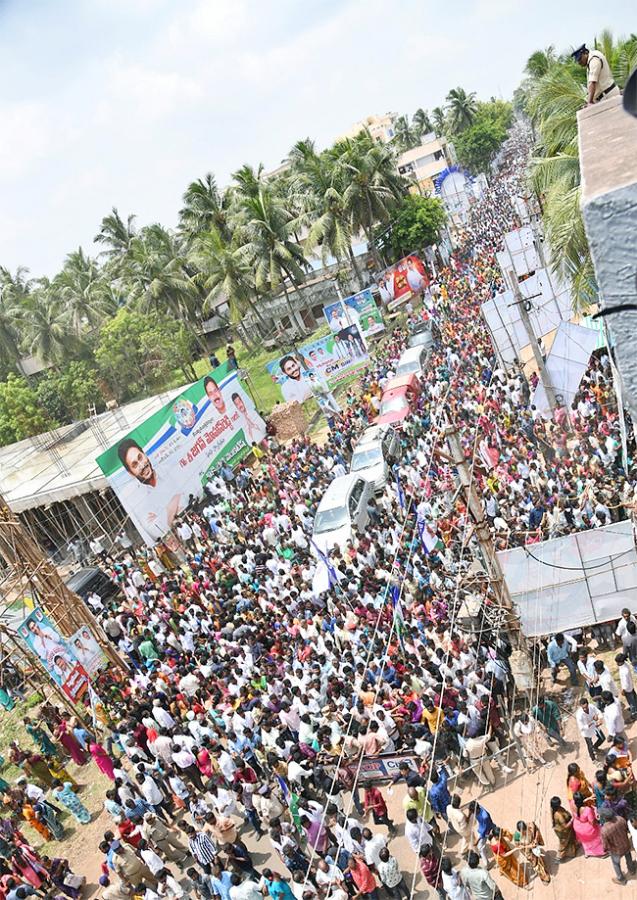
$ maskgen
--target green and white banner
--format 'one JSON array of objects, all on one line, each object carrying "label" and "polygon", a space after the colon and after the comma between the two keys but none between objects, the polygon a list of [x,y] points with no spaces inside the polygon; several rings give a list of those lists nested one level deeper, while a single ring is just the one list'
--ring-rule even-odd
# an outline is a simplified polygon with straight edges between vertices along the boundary
[{"label": "green and white banner", "polygon": [[236,369],[230,369],[225,363],[192,385],[97,458],[97,462],[145,542],[151,546],[169,531],[177,515],[187,506],[190,494],[199,496],[210,472],[223,462],[233,466],[250,452],[252,444],[263,440],[266,426],[239,380]]}]

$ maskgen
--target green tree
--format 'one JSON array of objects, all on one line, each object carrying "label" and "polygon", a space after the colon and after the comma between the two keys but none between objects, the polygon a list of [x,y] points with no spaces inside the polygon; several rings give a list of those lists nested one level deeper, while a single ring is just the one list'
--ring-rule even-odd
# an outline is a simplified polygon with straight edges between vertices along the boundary
[{"label": "green tree", "polygon": [[434,131],[434,128],[431,120],[427,112],[421,108],[418,108],[412,116],[412,125],[416,132],[419,141],[421,141],[423,136]]},{"label": "green tree", "polygon": [[117,209],[113,207],[110,215],[103,218],[101,224],[99,233],[95,236],[94,241],[101,244],[106,248],[103,252],[110,259],[120,258],[127,253],[136,232],[134,225],[135,215],[129,215],[126,222],[123,221]]},{"label": "green tree", "polygon": [[86,329],[101,323],[108,316],[115,312],[116,304],[109,282],[104,278],[96,260],[86,256],[81,247],[66,257],[61,272],[56,275],[51,284],[51,292],[58,297],[75,334],[80,337]]},{"label": "green tree", "polygon": [[394,261],[412,252],[417,251],[438,241],[440,232],[446,221],[446,215],[444,206],[440,200],[432,197],[410,194],[403,199],[389,230],[385,229],[384,243]]},{"label": "green tree", "polygon": [[439,137],[443,135],[446,125],[446,118],[444,110],[442,107],[435,107],[432,111],[432,120],[435,133]]},{"label": "green tree", "polygon": [[17,368],[22,355],[20,349],[20,326],[24,311],[24,303],[30,291],[30,283],[27,279],[27,270],[21,267],[13,274],[6,268],[0,266],[0,364],[4,369]]},{"label": "green tree", "polygon": [[531,54],[527,61],[525,68],[525,72],[533,78],[540,78],[547,74],[550,68],[558,62],[558,58],[553,45],[549,45],[545,50],[538,50]]},{"label": "green tree", "polygon": [[231,230],[229,226],[229,198],[219,190],[214,177],[211,173],[207,173],[204,178],[190,183],[183,196],[184,205],[179,214],[179,229],[190,242],[200,234],[209,231],[214,228],[220,233],[224,240],[231,240]]},{"label": "green tree", "polygon": [[463,88],[460,87],[450,90],[446,97],[449,113],[449,125],[454,135],[460,133],[472,124],[477,111],[477,105],[475,92],[467,93]]},{"label": "green tree", "polygon": [[493,159],[506,137],[513,120],[512,104],[499,100],[494,100],[477,105],[473,123],[453,139],[459,162],[473,173],[487,172]]},{"label": "green tree", "polygon": [[374,234],[374,225],[381,223],[388,223],[407,189],[407,183],[396,171],[394,158],[391,148],[374,141],[368,131],[352,139],[348,139],[337,143],[330,151],[335,158],[337,171],[343,176],[345,185],[343,200],[349,216],[353,233],[363,231],[377,268],[383,267]]},{"label": "green tree", "polygon": [[360,287],[364,287],[362,276],[353,254],[351,219],[344,195],[346,180],[344,171],[329,152],[317,153],[313,142],[308,140],[297,142],[288,157],[292,170],[290,189],[300,200],[296,201],[302,224],[308,229],[304,249],[307,255],[319,248],[325,265],[329,254],[340,263],[348,260]]},{"label": "green tree", "polygon": [[169,375],[178,369],[186,380],[194,380],[195,374],[192,368],[193,350],[193,337],[185,326],[171,318],[156,311],[146,312],[130,309],[120,309],[114,318],[105,324],[100,331],[95,357],[99,372],[119,400],[128,400],[147,390],[155,389],[167,380]]},{"label": "green tree", "polygon": [[72,362],[60,371],[49,371],[39,380],[36,391],[38,402],[51,418],[60,422],[69,422],[88,417],[90,408],[94,406],[97,412],[104,411],[105,403],[97,379],[94,365],[84,360]]},{"label": "green tree", "polygon": [[50,418],[39,404],[36,393],[26,380],[11,372],[5,382],[0,382],[0,443],[4,445],[16,442],[51,429],[58,424],[55,420]]},{"label": "green tree", "polygon": [[81,352],[81,342],[73,333],[62,301],[52,289],[51,283],[46,279],[40,279],[36,287],[25,300],[22,322],[25,348],[27,352],[37,357],[44,362],[56,364]]},{"label": "green tree", "polygon": [[420,141],[420,134],[414,124],[410,123],[408,115],[401,115],[394,121],[394,136],[391,141],[396,147],[399,153],[404,152],[418,145]]}]

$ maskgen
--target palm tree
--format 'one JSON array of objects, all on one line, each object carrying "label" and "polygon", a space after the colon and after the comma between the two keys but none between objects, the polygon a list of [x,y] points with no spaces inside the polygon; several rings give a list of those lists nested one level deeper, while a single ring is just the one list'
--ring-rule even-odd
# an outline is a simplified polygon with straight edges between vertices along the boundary
[{"label": "palm tree", "polygon": [[525,68],[525,72],[530,76],[537,79],[546,75],[550,68],[558,62],[558,58],[553,45],[549,45],[545,50],[538,50],[531,54],[527,61]]},{"label": "palm tree", "polygon": [[194,240],[189,258],[198,271],[195,280],[205,291],[204,309],[207,313],[213,301],[220,297],[226,297],[230,309],[231,321],[237,324],[248,308],[254,314],[259,330],[265,334],[266,325],[257,303],[259,296],[256,290],[249,252],[235,240],[228,242],[219,229],[214,227],[198,235]]},{"label": "palm tree", "polygon": [[115,313],[117,304],[112,292],[109,280],[104,278],[96,260],[86,256],[81,247],[66,257],[61,271],[53,280],[51,289],[61,300],[74,332],[79,338],[86,326],[97,326],[108,316]]},{"label": "palm tree", "polygon": [[120,258],[127,252],[136,233],[134,226],[135,215],[129,215],[125,224],[117,210],[114,206],[111,213],[102,219],[99,233],[93,240],[106,246],[105,255],[111,259]]},{"label": "palm tree", "polygon": [[419,141],[421,141],[423,136],[433,131],[434,127],[430,118],[427,112],[421,108],[418,108],[412,116],[412,126],[415,130]]},{"label": "palm tree", "polygon": [[231,232],[228,222],[228,197],[219,191],[214,176],[208,172],[203,178],[189,184],[183,196],[184,207],[180,211],[179,215],[180,221],[179,228],[190,241],[202,232],[206,232],[213,228],[217,229],[226,240],[230,240]]},{"label": "palm tree", "polygon": [[267,184],[262,183],[254,194],[254,185],[248,185],[248,191],[244,194],[242,184],[235,189],[235,198],[242,215],[242,223],[238,226],[237,239],[247,258],[252,260],[254,267],[254,278],[256,289],[261,293],[282,287],[292,322],[294,321],[294,313],[285,279],[297,287],[304,282],[304,272],[309,266],[301,247],[294,237],[297,222],[284,203]]},{"label": "palm tree", "polygon": [[22,355],[20,351],[20,327],[24,312],[25,301],[30,292],[30,283],[27,278],[27,269],[19,267],[14,275],[5,267],[0,267],[0,363],[5,366],[15,367],[17,371],[21,373],[19,363]]},{"label": "palm tree", "polygon": [[80,343],[71,331],[68,317],[62,301],[52,290],[48,279],[38,279],[37,286],[29,295],[25,303],[23,321],[25,344],[29,353],[48,363],[59,363],[77,352],[80,347]]},{"label": "palm tree", "polygon": [[467,94],[463,88],[459,87],[449,91],[446,98],[449,107],[450,119],[450,124],[453,132],[458,133],[463,131],[472,124],[476,114],[477,106],[475,91]]},{"label": "palm tree", "polygon": [[383,267],[374,234],[374,226],[379,223],[387,223],[406,192],[406,183],[397,172],[391,148],[374,141],[368,131],[352,139],[347,139],[336,144],[330,152],[335,156],[337,168],[341,171],[344,181],[343,201],[350,217],[353,234],[363,230],[376,265],[379,269]]},{"label": "palm tree", "polygon": [[419,141],[419,136],[416,130],[410,122],[407,115],[401,115],[395,120],[394,127],[394,136],[392,140],[400,152],[406,151],[418,145]]},{"label": "palm tree", "polygon": [[348,259],[361,289],[365,286],[352,249],[352,234],[350,217],[345,203],[342,170],[338,169],[333,158],[326,152],[318,154],[312,141],[304,140],[294,145],[288,157],[291,167],[288,196],[292,198],[294,206],[300,211],[298,217],[307,230],[304,248],[307,255],[320,246],[322,260],[325,265],[329,254],[340,263]]},{"label": "palm tree", "polygon": [[613,73],[615,80],[619,86],[623,88],[630,74],[637,66],[637,35],[632,35],[627,39],[615,40],[610,30],[605,30],[594,40],[594,47],[602,52],[606,58]]},{"label": "palm tree", "polygon": [[439,138],[444,133],[446,124],[446,117],[443,108],[439,107],[435,107],[432,111],[432,120],[434,131]]}]

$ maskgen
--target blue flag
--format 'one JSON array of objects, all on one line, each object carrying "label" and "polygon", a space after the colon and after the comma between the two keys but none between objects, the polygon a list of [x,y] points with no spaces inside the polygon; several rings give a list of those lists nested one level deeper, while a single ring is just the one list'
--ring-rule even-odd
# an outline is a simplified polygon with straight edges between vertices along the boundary
[{"label": "blue flag", "polygon": [[398,466],[395,464],[394,469],[397,496],[400,508],[403,513],[404,513],[406,505],[404,492],[400,483]]},{"label": "blue flag", "polygon": [[339,583],[338,573],[328,556],[320,549],[316,543],[312,540],[312,543],[315,548],[320,559],[325,565],[327,570],[329,587],[332,588]]}]

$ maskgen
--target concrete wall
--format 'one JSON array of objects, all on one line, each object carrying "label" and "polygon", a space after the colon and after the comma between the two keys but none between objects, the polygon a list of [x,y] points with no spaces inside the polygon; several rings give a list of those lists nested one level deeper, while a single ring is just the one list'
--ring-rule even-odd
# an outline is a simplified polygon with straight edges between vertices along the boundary
[{"label": "concrete wall", "polygon": [[582,177],[582,208],[603,310],[610,310],[605,321],[616,348],[616,358],[624,388],[624,399],[633,419],[637,422],[637,311],[611,312],[620,304],[637,304],[637,120],[624,112],[620,97],[607,100],[581,111],[578,115],[579,148]]}]

